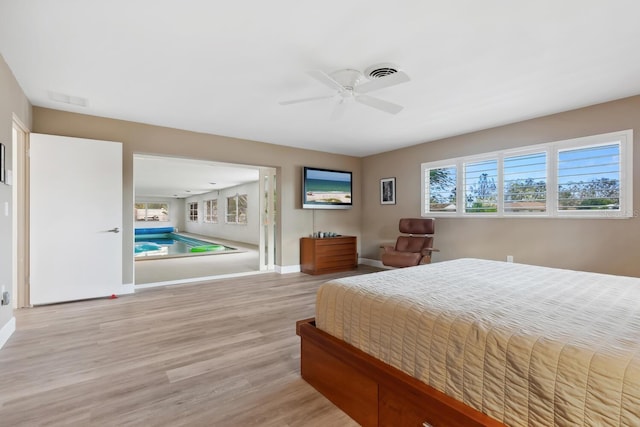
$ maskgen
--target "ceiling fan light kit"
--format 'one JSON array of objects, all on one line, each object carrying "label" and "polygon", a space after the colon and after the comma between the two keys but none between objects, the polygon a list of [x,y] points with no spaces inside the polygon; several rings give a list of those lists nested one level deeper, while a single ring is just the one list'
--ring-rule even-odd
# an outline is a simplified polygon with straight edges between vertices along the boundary
[{"label": "ceiling fan light kit", "polygon": [[338,70],[328,74],[319,70],[310,70],[307,74],[322,84],[335,91],[333,95],[304,98],[285,101],[280,102],[281,106],[332,98],[339,96],[339,100],[331,116],[332,120],[338,119],[343,115],[347,102],[354,101],[386,113],[393,114],[399,113],[404,107],[366,94],[370,92],[389,87],[409,81],[409,76],[392,63],[380,63],[367,68],[364,73],[353,69]]}]

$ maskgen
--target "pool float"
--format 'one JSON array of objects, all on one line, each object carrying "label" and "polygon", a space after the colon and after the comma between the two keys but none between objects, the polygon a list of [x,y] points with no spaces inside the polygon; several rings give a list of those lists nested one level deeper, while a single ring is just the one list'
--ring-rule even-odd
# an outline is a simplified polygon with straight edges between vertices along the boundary
[{"label": "pool float", "polygon": [[213,244],[209,245],[204,245],[192,247],[190,250],[192,252],[200,252],[219,251],[226,249],[223,245]]},{"label": "pool float", "polygon": [[135,231],[135,235],[154,234],[161,234],[172,233],[176,231],[178,231],[173,227],[157,227],[153,228],[136,228]]},{"label": "pool float", "polygon": [[161,246],[155,243],[149,242],[140,242],[135,244],[135,253],[145,252],[149,251],[153,251],[161,249]]}]

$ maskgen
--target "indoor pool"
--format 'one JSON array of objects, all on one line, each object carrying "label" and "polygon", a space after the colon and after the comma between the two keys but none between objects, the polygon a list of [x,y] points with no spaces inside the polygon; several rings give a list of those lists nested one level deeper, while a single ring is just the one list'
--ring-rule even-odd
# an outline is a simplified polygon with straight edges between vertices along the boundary
[{"label": "indoor pool", "polygon": [[160,233],[156,234],[148,234],[136,235],[134,247],[135,257],[154,256],[180,256],[202,254],[209,254],[236,251],[236,248],[230,247],[185,236],[173,233]]}]

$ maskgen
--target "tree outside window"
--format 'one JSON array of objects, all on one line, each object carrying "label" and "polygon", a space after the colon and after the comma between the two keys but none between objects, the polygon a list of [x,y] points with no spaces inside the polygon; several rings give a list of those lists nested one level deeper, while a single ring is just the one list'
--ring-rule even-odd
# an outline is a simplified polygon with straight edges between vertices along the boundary
[{"label": "tree outside window", "polygon": [[626,218],[633,217],[633,130],[631,130],[521,147],[515,149],[432,162],[422,164],[422,204],[423,216],[433,215],[459,217],[485,215],[491,217],[515,217],[520,216],[588,218]]},{"label": "tree outside window", "polygon": [[428,185],[429,191],[428,204],[428,211],[435,212],[456,212],[456,196],[457,174],[455,165],[450,167],[434,168],[429,170],[429,176]]},{"label": "tree outside window", "polygon": [[570,150],[563,150],[558,153],[558,207],[559,211],[582,210],[618,210],[620,203],[620,182],[621,178],[620,163],[620,144],[610,144]]},{"label": "tree outside window", "polygon": [[465,165],[465,193],[466,200],[465,211],[469,213],[497,212],[497,203],[498,195],[496,183],[497,175],[497,160],[488,160],[479,162],[469,163]]}]

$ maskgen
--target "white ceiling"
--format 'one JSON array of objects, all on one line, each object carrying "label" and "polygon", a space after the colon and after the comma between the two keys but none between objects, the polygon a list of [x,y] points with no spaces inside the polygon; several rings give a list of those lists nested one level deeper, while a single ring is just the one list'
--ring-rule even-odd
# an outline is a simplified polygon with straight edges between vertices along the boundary
[{"label": "white ceiling", "polygon": [[252,182],[259,181],[259,169],[254,167],[226,164],[179,158],[172,158],[144,155],[134,155],[134,171],[135,193],[137,201],[142,197],[177,198],[183,198]]},{"label": "white ceiling", "polygon": [[[299,0],[239,1],[186,0],[124,0],[94,1],[72,0],[0,0],[0,51],[33,105],[196,131],[358,156],[364,156],[445,137],[629,96],[640,94],[640,0],[450,0],[365,0],[308,2]],[[376,96],[406,107],[394,116],[354,102],[340,120],[329,120],[336,98],[281,107],[278,101],[333,93],[305,73],[310,70],[329,72],[344,68],[364,69],[379,62],[394,62],[411,77],[411,82],[374,92]],[[86,108],[51,100],[51,93],[87,99]]]}]

